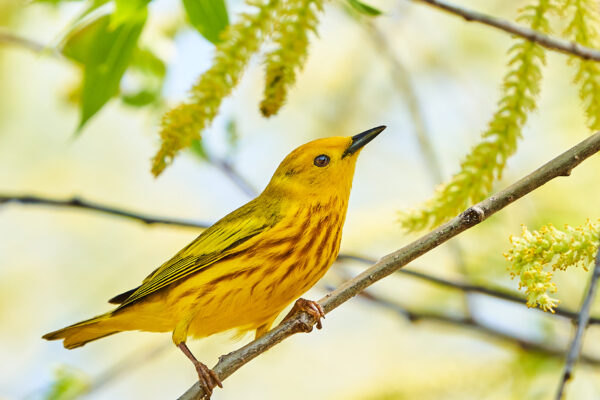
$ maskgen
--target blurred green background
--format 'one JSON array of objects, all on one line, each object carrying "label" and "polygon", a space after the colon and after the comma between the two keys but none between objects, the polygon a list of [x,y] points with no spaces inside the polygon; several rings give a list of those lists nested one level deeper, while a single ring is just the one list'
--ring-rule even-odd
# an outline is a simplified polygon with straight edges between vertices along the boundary
[{"label": "blurred green background", "polygon": [[[411,80],[445,179],[453,174],[493,113],[512,40],[505,34],[408,1],[375,0],[370,3],[385,13],[371,18],[358,14],[342,2],[328,3],[321,17],[318,37],[312,35],[309,59],[280,114],[269,119],[261,118],[258,107],[264,83],[260,58],[254,58],[239,87],[224,103],[219,116],[204,134],[202,147],[213,159],[226,160],[257,190],[262,189],[283,157],[297,146],[317,137],[351,135],[384,123],[389,128],[360,155],[342,241],[342,252],[379,258],[416,238],[401,231],[396,213],[429,198],[435,186],[428,164],[418,145],[413,117],[407,110],[407,94],[392,82],[397,71],[368,26],[373,24]],[[75,136],[80,119],[77,87],[82,78],[82,69],[67,58],[0,40],[0,195],[31,194],[65,199],[76,196],[107,205],[158,216],[213,222],[250,199],[216,164],[188,150],[156,180],[150,174],[150,160],[158,147],[157,125],[163,112],[183,99],[195,78],[210,65],[214,45],[186,22],[180,1],[158,0],[150,2],[148,19],[139,42],[165,63],[164,83],[128,71],[121,82],[121,96],[112,100]],[[4,203],[0,212],[0,399],[68,398],[65,387],[90,399],[144,398],[153,399],[177,398],[195,381],[195,372],[165,334],[123,333],[71,351],[40,339],[44,333],[109,310],[106,300],[132,287],[156,267],[198,235],[198,229],[146,225],[126,219],[80,210]],[[562,358],[547,357],[463,327],[425,321],[412,323],[394,311],[357,297],[327,316],[323,330],[292,337],[233,374],[213,396],[217,399],[551,399],[562,370]],[[502,253],[509,248],[508,235],[519,233],[521,223],[535,229],[546,223],[578,225],[598,215],[600,157],[596,156],[578,167],[569,178],[556,179],[453,241],[460,245],[465,265],[456,265],[455,248],[446,244],[414,262],[411,268],[438,276],[517,290],[517,282],[510,279]],[[589,135],[565,55],[550,53],[538,110],[529,120],[518,151],[498,187],[504,187]],[[503,333],[564,348],[569,343],[571,323],[519,305],[475,294],[468,297],[473,318]],[[71,22],[86,6],[84,2],[22,4],[16,1],[0,0],[1,30],[50,46],[56,44]],[[459,317],[464,311],[464,294],[396,274],[375,285],[371,291],[410,310],[431,311]],[[191,350],[210,367],[223,355],[250,341],[249,336],[236,342],[226,333],[190,343]],[[562,306],[577,310],[589,278],[583,269],[555,274]],[[600,369],[580,364],[568,392],[568,399],[600,399]],[[349,262],[336,264],[320,285],[309,292],[307,298],[317,299],[350,274],[357,274],[365,265]],[[463,0],[463,5],[512,20],[525,1]],[[589,327],[583,352],[600,359],[600,328]],[[140,88],[152,88],[157,96],[138,105],[124,98]],[[248,8],[239,0],[227,2],[230,20]],[[591,315],[600,315],[600,301],[596,301]]]}]

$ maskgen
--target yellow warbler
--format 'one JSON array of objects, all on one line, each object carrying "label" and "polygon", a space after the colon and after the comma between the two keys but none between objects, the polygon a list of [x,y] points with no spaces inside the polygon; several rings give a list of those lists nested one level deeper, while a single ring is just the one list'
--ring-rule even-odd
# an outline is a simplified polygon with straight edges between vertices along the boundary
[{"label": "yellow warbler", "polygon": [[[64,347],[70,349],[82,346],[91,341],[123,331],[136,330],[156,332],[172,332],[173,341],[195,365],[201,384],[210,395],[214,386],[221,386],[218,376],[195,358],[185,343],[188,336],[201,337],[232,329],[243,332],[255,329],[257,338],[267,332],[275,319],[284,308],[314,285],[326,272],[337,256],[357,157],[362,147],[386,128],[381,126],[351,137],[332,137],[312,141],[294,150],[280,164],[266,188],[259,196],[220,220],[147,277],[140,286],[113,298],[108,302],[120,305],[113,311],[45,335],[46,340],[64,339]],[[319,320],[324,314],[320,304],[299,298],[293,309],[307,311]]]}]

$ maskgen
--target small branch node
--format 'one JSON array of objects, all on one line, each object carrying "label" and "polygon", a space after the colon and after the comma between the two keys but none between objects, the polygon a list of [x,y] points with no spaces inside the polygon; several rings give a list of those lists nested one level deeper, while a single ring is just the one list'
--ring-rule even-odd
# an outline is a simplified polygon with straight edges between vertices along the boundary
[{"label": "small branch node", "polygon": [[476,205],[471,207],[462,213],[461,217],[462,219],[469,224],[476,224],[484,220],[485,218],[485,211],[480,207]]}]

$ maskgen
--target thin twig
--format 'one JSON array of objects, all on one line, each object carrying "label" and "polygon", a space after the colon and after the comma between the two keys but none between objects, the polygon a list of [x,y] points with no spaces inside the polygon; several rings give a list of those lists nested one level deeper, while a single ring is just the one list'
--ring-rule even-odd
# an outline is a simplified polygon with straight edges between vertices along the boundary
[{"label": "thin twig", "polygon": [[70,199],[62,200],[32,195],[0,195],[0,206],[7,203],[34,204],[59,207],[69,207],[85,209],[113,215],[127,218],[139,221],[149,225],[157,224],[206,229],[211,225],[203,222],[195,222],[186,220],[156,217],[139,213],[126,211],[118,208],[103,205],[95,203],[75,197]]},{"label": "thin twig", "polygon": [[[551,346],[541,342],[525,339],[497,329],[477,321],[473,318],[461,316],[454,316],[435,312],[419,311],[411,310],[380,296],[374,294],[368,290],[364,290],[359,296],[379,306],[386,308],[413,323],[424,321],[429,322],[438,322],[456,326],[477,331],[485,335],[483,337],[490,337],[512,345],[516,345],[525,350],[536,352],[548,356],[560,358],[564,357],[566,350],[555,346]],[[582,361],[591,365],[600,365],[600,359],[587,355],[582,355]]]},{"label": "thin twig", "polygon": [[[451,289],[459,290],[470,293],[477,293],[523,305],[527,305],[527,301],[517,293],[502,288],[470,284],[446,279],[410,269],[402,268],[397,273],[409,276]],[[370,265],[374,264],[376,261],[367,257],[347,254],[339,254],[337,261],[351,260]],[[546,313],[544,314],[552,316],[556,315],[564,317],[574,321],[579,318],[579,313],[557,306],[554,310],[554,314]],[[591,317],[588,324],[600,324],[600,317]],[[540,312],[545,312],[539,308],[533,308]]]},{"label": "thin twig", "polygon": [[526,28],[512,22],[495,17],[448,3],[442,0],[411,0],[414,2],[419,2],[441,9],[450,13],[461,17],[470,22],[476,22],[490,26],[523,38],[536,43],[548,49],[568,54],[587,60],[591,60],[600,61],[600,51],[595,49],[589,48],[576,43],[552,37],[531,29]]},{"label": "thin twig", "polygon": [[590,281],[587,292],[584,298],[579,315],[576,332],[570,346],[565,363],[563,372],[555,398],[558,400],[562,399],[567,382],[572,379],[573,369],[578,358],[582,347],[584,334],[589,322],[591,307],[597,290],[597,286],[600,275],[600,247],[596,256],[594,269]]},{"label": "thin twig", "polygon": [[[600,150],[600,131],[552,160],[532,173],[495,195],[471,207],[457,217],[408,245],[386,256],[354,278],[344,283],[319,301],[327,314],[377,281],[393,273],[415,259],[459,234],[483,221],[510,204],[558,176],[566,176],[583,161]],[[300,312],[264,335],[239,349],[221,357],[213,369],[222,381],[245,364],[293,334],[311,330],[315,322],[314,318],[306,313]],[[179,400],[200,399],[204,396],[203,390],[197,382],[181,396]]]}]

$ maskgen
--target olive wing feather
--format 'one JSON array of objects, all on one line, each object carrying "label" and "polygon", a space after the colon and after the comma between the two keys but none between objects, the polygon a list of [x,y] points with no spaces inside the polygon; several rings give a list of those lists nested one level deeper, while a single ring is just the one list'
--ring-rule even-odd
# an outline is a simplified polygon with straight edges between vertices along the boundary
[{"label": "olive wing feather", "polygon": [[118,310],[179,280],[198,272],[226,256],[236,252],[244,242],[276,225],[281,218],[272,208],[268,214],[260,211],[266,207],[257,207],[255,199],[225,217],[206,230],[187,246],[180,251],[172,258],[150,274],[139,287],[114,297],[108,302],[121,303]]}]

